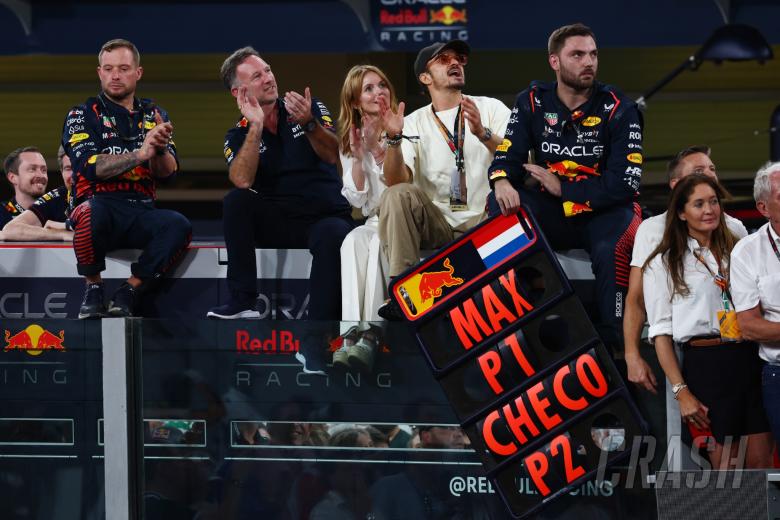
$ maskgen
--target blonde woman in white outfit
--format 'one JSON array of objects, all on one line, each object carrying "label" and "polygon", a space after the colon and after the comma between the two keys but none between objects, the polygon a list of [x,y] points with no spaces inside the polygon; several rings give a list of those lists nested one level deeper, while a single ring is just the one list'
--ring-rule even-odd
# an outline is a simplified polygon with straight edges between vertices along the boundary
[{"label": "blonde woman in white outfit", "polygon": [[368,354],[369,343],[375,343],[375,331],[371,331],[366,321],[380,321],[376,311],[386,298],[386,263],[381,253],[377,229],[378,223],[377,212],[381,195],[385,188],[382,166],[387,145],[381,114],[389,108],[396,112],[398,105],[392,84],[380,69],[371,65],[357,65],[348,72],[341,93],[338,126],[343,185],[342,195],[367,218],[366,222],[348,234],[341,247],[342,314],[342,331],[345,339],[341,349],[334,354],[334,364],[346,364],[347,358],[350,364],[369,368],[373,361],[373,352]]}]

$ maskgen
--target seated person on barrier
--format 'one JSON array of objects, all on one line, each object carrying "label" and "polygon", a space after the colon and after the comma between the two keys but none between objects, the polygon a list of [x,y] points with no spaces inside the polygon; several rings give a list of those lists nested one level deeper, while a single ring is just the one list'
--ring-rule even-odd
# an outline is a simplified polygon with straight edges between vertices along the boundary
[{"label": "seated person on barrier", "polygon": [[57,159],[64,185],[49,191],[37,199],[32,206],[6,225],[2,232],[2,237],[8,241],[61,241],[72,242],[74,232],[66,227],[66,216],[70,189],[72,182],[72,169],[70,159],[65,153],[64,148],[60,145],[57,155]]},{"label": "seated person on barrier", "polygon": [[385,74],[377,67],[370,65],[358,65],[351,68],[346,77],[341,92],[338,134],[343,186],[341,192],[353,207],[359,208],[366,221],[364,225],[356,227],[346,237],[341,247],[342,321],[342,346],[333,353],[333,365],[356,366],[371,369],[378,345],[378,331],[369,325],[367,321],[380,321],[377,311],[386,298],[386,284],[385,263],[382,257],[378,232],[378,211],[380,198],[385,188],[382,166],[387,146],[382,116],[398,110],[398,104],[393,86]]},{"label": "seated person on barrier", "polygon": [[766,164],[757,172],[754,183],[754,195],[757,209],[769,221],[753,234],[739,241],[732,252],[730,270],[731,285],[738,322],[745,338],[759,343],[759,355],[763,362],[762,386],[764,406],[775,441],[780,445],[780,162]]},{"label": "seated person on barrier", "polygon": [[35,201],[45,193],[48,182],[48,169],[44,158],[37,147],[30,146],[14,149],[5,159],[3,165],[6,178],[13,189],[13,196],[9,200],[1,202],[0,213],[0,231],[12,220],[17,217],[32,206]]},{"label": "seated person on barrier", "polygon": [[[73,193],[70,218],[74,232],[74,246],[78,272],[86,278],[86,291],[78,315],[80,319],[101,317],[106,314],[117,317],[132,316],[142,288],[148,289],[151,283],[167,273],[187,247],[191,238],[191,224],[184,216],[174,211],[154,208],[157,181],[170,179],[178,171],[178,161],[172,137],[173,127],[164,110],[148,99],[140,99],[135,96],[136,86],[143,73],[137,48],[128,40],[116,39],[105,43],[99,53],[97,70],[102,90],[99,94],[72,108],[65,117],[62,143],[73,165]],[[114,292],[107,309],[104,303],[103,272],[107,251],[125,249],[144,249],[138,260],[131,265],[131,276]]]},{"label": "seated person on barrier", "polygon": [[[640,352],[641,335],[646,316],[642,285],[642,267],[650,254],[659,244],[664,231],[667,216],[666,212],[642,221],[636,232],[633,248],[629,278],[629,287],[626,299],[623,327],[628,380],[653,393],[656,393],[656,379],[649,366],[643,358]],[[667,171],[670,190],[682,179],[693,173],[700,173],[717,179],[716,168],[710,157],[711,149],[707,146],[694,146],[681,150],[668,164]],[[748,234],[745,226],[738,220],[724,213],[724,217],[727,227],[738,240]]]},{"label": "seated person on barrier", "polygon": [[[596,297],[599,319],[596,325],[605,344],[615,350],[621,350],[623,302],[628,286],[629,263],[635,231],[641,220],[637,199],[642,170],[642,119],[636,104],[613,87],[597,82],[598,52],[593,32],[581,23],[561,27],[552,32],[548,42],[548,60],[557,80],[550,83],[534,82],[518,95],[504,141],[498,148],[489,171],[489,179],[493,192],[489,200],[490,215],[515,213],[522,202],[532,211],[553,249],[559,250],[583,248],[589,253],[596,282]],[[533,163],[528,157],[533,150]]]},{"label": "seated person on barrier", "polygon": [[[660,364],[679,403],[681,416],[691,428],[695,443],[702,432],[713,437],[708,453],[713,469],[727,469],[744,464],[749,468],[769,467],[771,448],[769,428],[762,404],[761,387],[761,368],[757,345],[741,338],[727,278],[731,252],[737,239],[726,226],[721,204],[726,192],[713,177],[694,173],[679,181],[672,191],[663,235],[660,243],[649,256],[643,267],[643,289],[649,324],[649,336],[654,343]],[[674,351],[673,341],[682,344],[683,360],[681,369]],[[739,451],[746,454],[746,460],[737,460]],[[739,446],[745,440],[747,444],[746,452]]]},{"label": "seated person on barrier", "polygon": [[235,188],[226,195],[223,205],[224,236],[228,255],[227,279],[230,293],[225,303],[210,310],[206,316],[223,319],[260,318],[256,309],[257,287],[255,248],[307,248],[312,254],[308,318],[315,320],[338,320],[340,316],[340,270],[339,249],[344,238],[353,228],[349,204],[340,194],[341,184],[335,164],[338,159],[338,143],[330,114],[324,104],[312,98],[307,87],[303,95],[290,91],[280,98],[272,68],[249,46],[236,51],[225,60],[221,68],[222,81],[236,99],[241,116],[235,126],[227,131],[223,150],[229,169],[229,178]]},{"label": "seated person on barrier", "polygon": [[[418,53],[414,65],[415,76],[431,99],[431,103],[404,117],[403,105],[387,116],[384,126],[388,136],[383,172],[387,188],[381,197],[379,212],[379,234],[383,249],[389,261],[389,275],[393,278],[420,261],[420,248],[438,248],[477,224],[485,218],[485,202],[489,189],[485,177],[485,172],[504,133],[510,114],[509,109],[498,99],[462,95],[465,84],[465,69],[470,51],[468,44],[460,40],[453,40],[446,43],[436,43],[424,48]],[[386,319],[397,320],[402,318],[402,311],[391,299],[380,308],[379,315]]]}]

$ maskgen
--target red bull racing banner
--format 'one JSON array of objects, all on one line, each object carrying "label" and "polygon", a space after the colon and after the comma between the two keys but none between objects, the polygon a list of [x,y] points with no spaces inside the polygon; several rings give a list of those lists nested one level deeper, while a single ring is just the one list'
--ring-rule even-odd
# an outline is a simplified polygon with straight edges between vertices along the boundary
[{"label": "red bull racing banner", "polygon": [[467,0],[372,0],[372,18],[376,39],[385,50],[396,49],[416,50],[436,42],[445,42],[453,39],[468,40],[468,17]]},{"label": "red bull racing banner", "polygon": [[[609,354],[529,211],[522,209],[517,214],[489,219],[394,280],[390,288],[434,373],[502,499],[515,518],[526,518],[554,499],[593,477],[601,465],[612,464],[629,456],[630,439],[646,429]],[[534,493],[521,492],[530,485]]]}]

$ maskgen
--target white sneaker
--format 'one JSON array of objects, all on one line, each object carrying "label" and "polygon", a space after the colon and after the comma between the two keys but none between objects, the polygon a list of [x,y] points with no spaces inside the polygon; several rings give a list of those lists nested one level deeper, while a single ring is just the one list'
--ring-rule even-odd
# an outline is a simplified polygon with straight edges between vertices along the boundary
[{"label": "white sneaker", "polygon": [[357,342],[349,349],[348,360],[351,366],[363,371],[370,372],[373,368],[374,361],[376,352],[378,348],[379,340],[377,333],[372,329],[361,332]]},{"label": "white sneaker", "polygon": [[358,336],[358,326],[351,326],[342,336],[342,346],[334,352],[332,360],[334,367],[349,368],[348,354],[351,347],[353,347],[357,340]]}]

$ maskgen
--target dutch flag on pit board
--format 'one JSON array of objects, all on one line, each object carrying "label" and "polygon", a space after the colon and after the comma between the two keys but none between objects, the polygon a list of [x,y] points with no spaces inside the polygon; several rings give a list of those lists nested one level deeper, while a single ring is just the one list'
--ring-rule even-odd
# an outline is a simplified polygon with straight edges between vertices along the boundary
[{"label": "dutch flag on pit board", "polygon": [[491,268],[511,256],[515,252],[532,241],[526,234],[518,219],[518,214],[506,216],[499,216],[489,223],[483,226],[472,235],[471,240],[487,269]]}]

